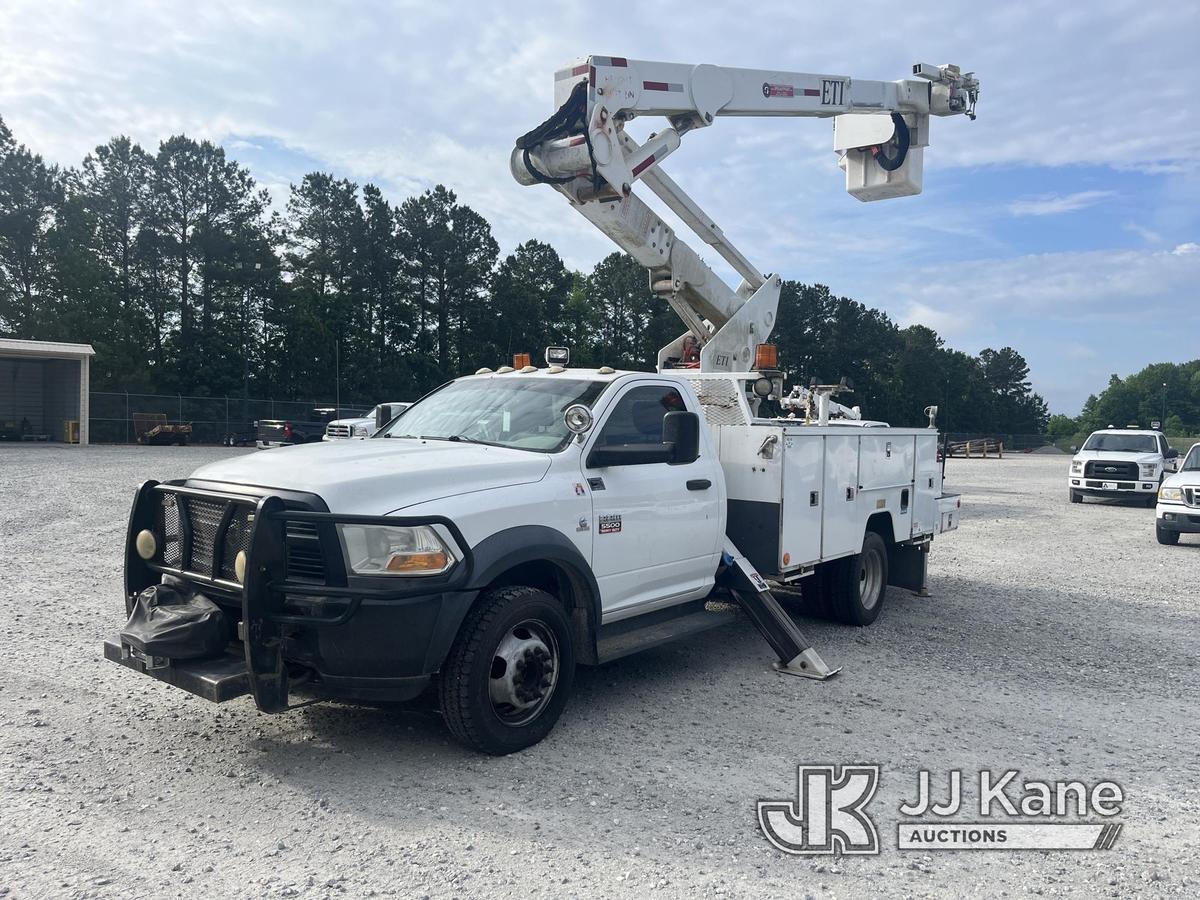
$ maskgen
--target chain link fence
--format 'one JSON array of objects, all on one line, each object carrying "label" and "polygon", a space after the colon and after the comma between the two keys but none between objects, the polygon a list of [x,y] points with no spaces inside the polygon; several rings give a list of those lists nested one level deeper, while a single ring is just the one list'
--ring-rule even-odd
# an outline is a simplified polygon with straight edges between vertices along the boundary
[{"label": "chain link fence", "polygon": [[146,417],[164,417],[169,424],[191,424],[190,444],[223,444],[229,436],[241,441],[254,440],[255,421],[277,419],[310,422],[312,409],[340,407],[347,410],[371,409],[375,403],[358,403],[346,399],[338,403],[330,401],[290,401],[270,399],[231,397],[200,397],[177,394],[171,395],[102,392],[92,391],[90,395],[90,440],[94,443],[135,443],[138,437],[137,428]]}]

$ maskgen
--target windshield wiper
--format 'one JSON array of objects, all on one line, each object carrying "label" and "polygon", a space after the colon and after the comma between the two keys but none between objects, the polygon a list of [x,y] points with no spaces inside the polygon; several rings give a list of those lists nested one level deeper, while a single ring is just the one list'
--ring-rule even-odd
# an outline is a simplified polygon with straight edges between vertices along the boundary
[{"label": "windshield wiper", "polygon": [[475,444],[496,446],[493,443],[474,438],[468,437],[458,434],[454,434],[441,439],[453,442],[462,442]]}]

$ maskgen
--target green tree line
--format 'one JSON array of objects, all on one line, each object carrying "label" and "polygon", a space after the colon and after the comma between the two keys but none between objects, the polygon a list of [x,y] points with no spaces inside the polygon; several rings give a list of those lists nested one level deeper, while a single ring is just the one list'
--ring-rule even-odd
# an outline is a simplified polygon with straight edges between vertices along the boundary
[{"label": "green tree line", "polygon": [[1200,359],[1184,363],[1155,363],[1124,379],[1115,374],[1111,375],[1108,386],[1098,394],[1089,395],[1078,418],[1055,414],[1049,421],[1049,432],[1057,439],[1069,439],[1099,429],[1111,427],[1122,428],[1132,425],[1147,428],[1157,421],[1168,436],[1177,437],[1200,435]]},{"label": "green tree line", "polygon": [[[658,349],[683,330],[668,306],[649,292],[646,272],[624,254],[612,253],[587,273],[571,271],[550,244],[531,238],[503,257],[488,222],[443,185],[393,203],[379,188],[315,171],[291,186],[284,213],[273,211],[270,196],[218,145],[177,134],[150,152],[126,137],[115,137],[89,154],[77,168],[51,165],[15,139],[0,119],[0,334],[27,339],[89,342],[94,346],[93,389],[290,399],[330,397],[337,377],[342,395],[368,400],[414,398],[452,376],[506,362],[517,351],[539,352],[545,344],[569,344],[575,363],[652,369]],[[899,327],[883,313],[818,286],[786,281],[775,338],[792,384],[853,378],[857,402],[869,416],[903,424],[923,424],[926,405],[940,405],[942,426],[955,431],[1030,433],[1044,429],[1047,407],[1028,382],[1028,366],[1018,352],[1008,347],[974,356],[946,348],[937,333],[922,326]]]}]

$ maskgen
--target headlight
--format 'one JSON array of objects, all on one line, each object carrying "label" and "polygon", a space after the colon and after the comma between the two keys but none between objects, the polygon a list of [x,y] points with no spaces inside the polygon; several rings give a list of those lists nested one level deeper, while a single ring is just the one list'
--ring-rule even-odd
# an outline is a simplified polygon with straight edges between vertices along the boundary
[{"label": "headlight", "polygon": [[358,425],[354,427],[353,433],[355,437],[369,437],[369,430],[367,426],[363,425]]},{"label": "headlight", "polygon": [[338,526],[342,539],[347,565],[353,573],[365,575],[435,575],[448,571],[457,560],[456,554],[431,526],[343,525]]},{"label": "headlight", "polygon": [[1079,460],[1073,460],[1071,463],[1071,474],[1082,474],[1083,468],[1083,462]]},{"label": "headlight", "polygon": [[1182,502],[1182,489],[1175,487],[1161,487],[1158,493],[1159,500],[1167,502]]},{"label": "headlight", "polygon": [[1157,474],[1157,463],[1140,463],[1141,477],[1144,479],[1154,478]]}]

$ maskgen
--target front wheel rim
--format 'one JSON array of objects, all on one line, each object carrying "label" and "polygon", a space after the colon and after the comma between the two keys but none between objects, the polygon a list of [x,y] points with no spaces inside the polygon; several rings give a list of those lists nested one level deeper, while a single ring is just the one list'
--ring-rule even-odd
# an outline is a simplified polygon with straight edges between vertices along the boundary
[{"label": "front wheel rim", "polygon": [[861,557],[859,572],[859,596],[862,607],[866,610],[872,610],[878,603],[882,592],[883,570],[882,560],[878,553],[870,550],[863,553]]},{"label": "front wheel rim", "polygon": [[538,717],[550,703],[557,685],[561,666],[561,655],[558,641],[551,627],[539,619],[526,619],[511,627],[499,642],[492,656],[489,673],[488,690],[493,712],[503,724],[513,727],[526,725]]}]

